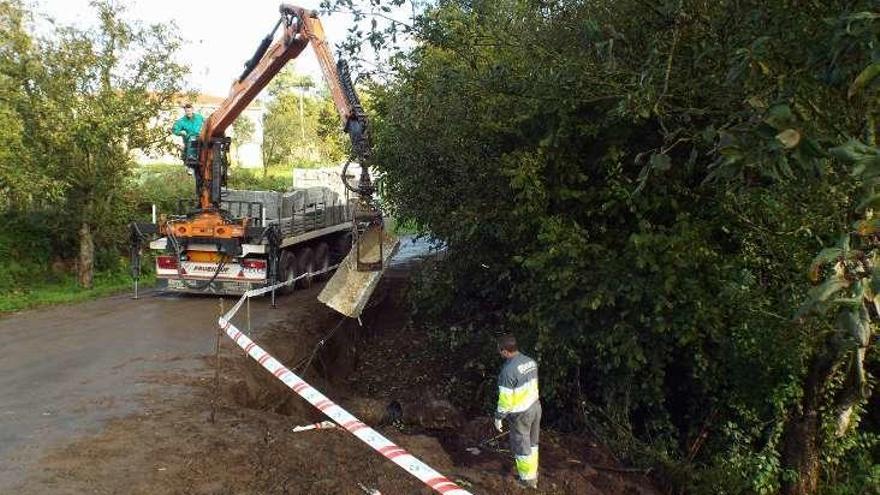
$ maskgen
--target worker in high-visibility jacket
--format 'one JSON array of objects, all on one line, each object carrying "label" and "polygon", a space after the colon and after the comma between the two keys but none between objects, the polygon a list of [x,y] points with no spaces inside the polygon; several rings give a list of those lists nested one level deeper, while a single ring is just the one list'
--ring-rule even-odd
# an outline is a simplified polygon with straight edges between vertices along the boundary
[{"label": "worker in high-visibility jacket", "polygon": [[538,384],[538,365],[533,359],[519,352],[515,336],[507,334],[498,339],[498,351],[505,361],[498,377],[499,396],[494,423],[500,433],[503,429],[502,420],[506,420],[510,429],[510,445],[515,457],[515,463],[520,483],[531,488],[537,488],[538,452],[541,412]]}]

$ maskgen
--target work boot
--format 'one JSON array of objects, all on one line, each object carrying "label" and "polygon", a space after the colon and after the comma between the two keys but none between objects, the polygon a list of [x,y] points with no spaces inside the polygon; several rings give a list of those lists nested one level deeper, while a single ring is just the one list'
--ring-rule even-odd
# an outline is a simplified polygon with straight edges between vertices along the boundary
[{"label": "work boot", "polygon": [[537,490],[537,479],[524,480],[520,479],[518,481],[519,486],[523,488],[527,488],[535,490]]}]

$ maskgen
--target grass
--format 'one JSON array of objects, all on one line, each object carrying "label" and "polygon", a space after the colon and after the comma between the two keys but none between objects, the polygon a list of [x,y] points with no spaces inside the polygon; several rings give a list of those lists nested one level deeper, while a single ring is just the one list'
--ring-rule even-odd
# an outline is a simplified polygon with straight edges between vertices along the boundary
[{"label": "grass", "polygon": [[[71,274],[53,282],[42,282],[26,288],[17,288],[10,290],[5,290],[0,300],[0,314],[8,313],[45,306],[86,301],[127,291],[132,289],[132,281],[129,275],[123,272],[96,273],[92,289],[83,289],[78,286],[75,279]],[[142,278],[140,283],[141,287],[152,287],[155,283],[155,278],[150,275]]]},{"label": "grass", "polygon": [[387,217],[385,220],[386,229],[397,236],[414,235],[418,234],[422,231],[418,227],[415,222],[411,221],[400,222],[395,217]]}]

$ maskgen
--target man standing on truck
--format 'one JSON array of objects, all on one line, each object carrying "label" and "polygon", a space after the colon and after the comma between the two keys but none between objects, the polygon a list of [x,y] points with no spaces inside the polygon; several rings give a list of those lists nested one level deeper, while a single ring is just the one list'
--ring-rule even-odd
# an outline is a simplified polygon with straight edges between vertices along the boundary
[{"label": "man standing on truck", "polygon": [[510,430],[510,447],[515,456],[515,463],[521,484],[531,488],[537,488],[538,451],[541,411],[538,384],[538,365],[533,359],[519,352],[515,336],[508,334],[498,338],[498,352],[506,360],[498,377],[499,394],[494,426],[500,433],[503,429],[502,420],[506,419]]},{"label": "man standing on truck", "polygon": [[192,103],[187,103],[183,106],[185,114],[174,123],[172,130],[173,135],[182,137],[184,149],[184,160],[197,159],[197,153],[193,144],[200,134],[204,120],[203,116],[195,112]]}]

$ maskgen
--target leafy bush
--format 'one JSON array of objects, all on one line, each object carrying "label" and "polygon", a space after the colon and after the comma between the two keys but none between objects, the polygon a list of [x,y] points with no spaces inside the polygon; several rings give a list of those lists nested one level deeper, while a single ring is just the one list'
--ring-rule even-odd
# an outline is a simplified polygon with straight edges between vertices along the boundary
[{"label": "leafy bush", "polygon": [[178,205],[181,201],[185,202],[188,206],[195,203],[195,179],[186,172],[186,168],[181,164],[142,166],[134,170],[131,185],[132,191],[136,204],[136,218],[141,221],[149,221],[151,213],[151,205],[155,204],[159,213],[175,213],[179,211]]},{"label": "leafy bush", "polygon": [[285,168],[287,172],[285,175],[268,175],[264,176],[261,172],[248,169],[233,169],[229,175],[228,187],[234,189],[284,191],[290,189],[292,181],[292,177],[289,168]]},{"label": "leafy bush", "polygon": [[[880,25],[868,2],[820,2],[797,8],[765,2],[662,2],[650,9],[642,2],[443,2],[418,20],[419,45],[398,63],[395,83],[373,88],[377,153],[394,217],[423,228],[446,243],[449,256],[420,280],[415,314],[429,326],[464,360],[491,353],[492,335],[512,330],[539,360],[547,415],[560,427],[588,427],[602,434],[629,461],[662,466],[660,479],[691,493],[774,493],[814,479],[813,467],[797,465],[795,421],[809,385],[809,363],[823,349],[829,318],[792,319],[810,289],[805,274],[815,254],[847,230],[860,181],[846,164],[830,157],[826,150],[851,136],[873,132],[876,107],[855,96],[848,101],[849,85],[870,62]],[[806,435],[823,453],[824,472],[852,457],[834,445],[865,433],[854,428],[842,439],[822,439],[818,430]],[[458,395],[488,407],[495,398],[487,376]],[[842,380],[839,372],[821,384],[820,407],[828,407]],[[840,469],[824,482],[845,486],[859,469]]]}]

